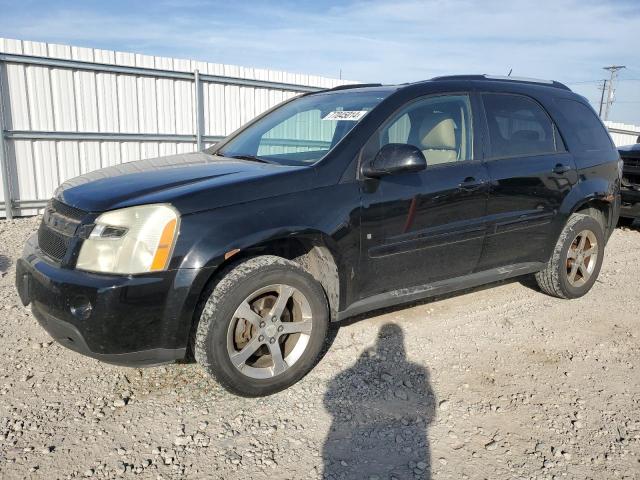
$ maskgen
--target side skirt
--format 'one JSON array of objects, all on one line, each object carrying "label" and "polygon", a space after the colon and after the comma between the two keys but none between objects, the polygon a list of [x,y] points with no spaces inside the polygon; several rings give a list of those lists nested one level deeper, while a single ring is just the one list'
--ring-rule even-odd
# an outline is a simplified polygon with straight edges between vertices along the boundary
[{"label": "side skirt", "polygon": [[386,292],[362,299],[352,304],[344,310],[337,313],[334,321],[339,321],[369,311],[387,307],[470,288],[510,278],[540,271],[545,265],[539,262],[526,262],[492,269],[463,276],[423,285]]}]

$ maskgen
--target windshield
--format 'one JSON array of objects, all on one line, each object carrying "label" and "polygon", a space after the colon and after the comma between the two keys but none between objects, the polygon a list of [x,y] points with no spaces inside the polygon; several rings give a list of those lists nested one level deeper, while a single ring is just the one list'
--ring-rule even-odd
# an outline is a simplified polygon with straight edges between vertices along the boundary
[{"label": "windshield", "polygon": [[244,130],[218,151],[219,155],[290,165],[305,165],[314,163],[321,159],[371,110],[391,92],[380,90],[359,91],[348,90],[303,96],[285,104]]}]

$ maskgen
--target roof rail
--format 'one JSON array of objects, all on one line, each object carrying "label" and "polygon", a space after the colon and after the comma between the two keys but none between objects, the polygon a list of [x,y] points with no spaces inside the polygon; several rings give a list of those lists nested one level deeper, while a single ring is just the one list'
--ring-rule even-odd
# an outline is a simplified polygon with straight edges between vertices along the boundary
[{"label": "roof rail", "polygon": [[474,75],[456,75],[435,77],[431,79],[436,81],[443,80],[489,80],[508,81],[524,83],[540,84],[568,90],[570,91],[570,88],[558,81],[523,77],[516,77],[495,75],[481,74],[476,74]]},{"label": "roof rail", "polygon": [[301,95],[301,96],[305,96],[312,95],[318,93],[337,91],[356,88],[375,87],[379,87],[384,86],[380,83],[359,83],[355,84],[350,84],[340,85],[332,88],[322,89],[312,92],[308,92]]},{"label": "roof rail", "polygon": [[381,87],[383,85],[380,83],[361,83],[357,84],[350,84],[340,85],[326,90],[329,91],[333,91],[349,89],[354,88],[377,87]]}]

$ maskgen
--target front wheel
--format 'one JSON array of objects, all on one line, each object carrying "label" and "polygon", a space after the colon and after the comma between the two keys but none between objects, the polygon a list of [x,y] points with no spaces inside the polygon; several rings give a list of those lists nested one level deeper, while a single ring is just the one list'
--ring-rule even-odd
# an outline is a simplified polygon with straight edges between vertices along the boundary
[{"label": "front wheel", "polygon": [[320,284],[296,263],[274,256],[260,256],[245,261],[232,268],[210,291],[201,314],[195,337],[194,348],[196,359],[227,389],[236,394],[251,397],[268,395],[288,387],[303,377],[315,364],[321,351],[328,327],[329,313],[325,294]]},{"label": "front wheel", "polygon": [[543,270],[535,274],[538,285],[544,292],[555,297],[571,299],[581,297],[589,291],[595,282],[600,271],[603,259],[605,245],[604,234],[601,223],[591,216],[582,214],[573,214],[569,219],[559,238],[551,258]]}]

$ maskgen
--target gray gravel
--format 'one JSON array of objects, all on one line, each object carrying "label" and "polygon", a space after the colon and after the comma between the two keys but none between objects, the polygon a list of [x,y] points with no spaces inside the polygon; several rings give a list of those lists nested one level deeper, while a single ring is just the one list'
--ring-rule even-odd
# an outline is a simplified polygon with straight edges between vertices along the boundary
[{"label": "gray gravel", "polygon": [[611,240],[600,279],[587,297],[576,301],[556,300],[536,291],[529,282],[516,281],[362,318],[342,326],[324,359],[303,381],[286,391],[265,399],[242,399],[226,393],[193,364],[179,364],[147,369],[132,369],[107,365],[78,355],[53,343],[27,310],[21,306],[13,286],[15,262],[25,238],[37,227],[38,218],[0,221],[0,478],[216,478],[255,479],[346,478],[385,479],[394,478],[581,479],[640,478],[640,279],[640,230],[617,230]]}]

